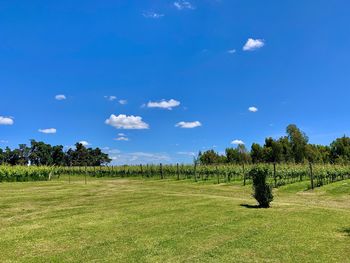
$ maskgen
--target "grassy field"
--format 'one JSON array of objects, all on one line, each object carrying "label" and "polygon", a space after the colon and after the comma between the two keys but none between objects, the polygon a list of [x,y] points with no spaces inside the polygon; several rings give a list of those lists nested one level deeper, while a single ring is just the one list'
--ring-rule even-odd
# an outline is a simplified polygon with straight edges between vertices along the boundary
[{"label": "grassy field", "polygon": [[304,191],[307,183],[296,183],[274,190],[275,198],[270,209],[254,209],[255,201],[251,196],[251,186],[199,183],[184,181],[121,179],[89,179],[85,186],[83,178],[76,178],[68,185],[67,177],[53,182],[0,183],[0,262],[350,262],[350,180],[342,181],[325,186],[312,191]]}]

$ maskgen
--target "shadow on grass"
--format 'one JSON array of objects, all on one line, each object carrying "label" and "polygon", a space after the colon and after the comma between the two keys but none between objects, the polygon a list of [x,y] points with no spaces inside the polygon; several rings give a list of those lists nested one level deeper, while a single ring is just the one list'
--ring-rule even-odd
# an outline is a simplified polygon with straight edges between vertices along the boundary
[{"label": "shadow on grass", "polygon": [[346,236],[350,237],[350,228],[344,228],[344,230],[343,228],[341,232],[343,232]]},{"label": "shadow on grass", "polygon": [[258,205],[254,205],[244,204],[240,204],[241,207],[245,207],[251,209],[257,209],[262,208]]}]

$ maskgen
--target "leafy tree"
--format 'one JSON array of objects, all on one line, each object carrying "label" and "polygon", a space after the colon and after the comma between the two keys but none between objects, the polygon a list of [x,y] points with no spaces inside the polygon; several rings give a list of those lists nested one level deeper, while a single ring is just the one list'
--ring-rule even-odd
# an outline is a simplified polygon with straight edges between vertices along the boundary
[{"label": "leafy tree", "polygon": [[34,140],[31,140],[31,144],[29,148],[24,144],[20,144],[17,149],[12,150],[7,146],[4,152],[1,148],[0,151],[0,164],[4,163],[12,165],[27,165],[28,163],[39,166],[42,165],[55,165],[59,166],[63,165],[86,166],[98,166],[108,164],[111,160],[108,155],[104,153],[98,148],[93,149],[91,148],[87,148],[78,142],[76,145],[76,149],[70,149],[66,152],[63,151],[63,145],[52,146],[43,142],[38,142]]},{"label": "leafy tree", "polygon": [[264,150],[259,144],[255,143],[253,143],[251,147],[251,150],[250,155],[253,163],[259,163],[264,162]]},{"label": "leafy tree", "polygon": [[331,143],[330,148],[331,156],[331,160],[335,163],[348,163],[350,160],[350,138],[345,136],[342,137],[337,139]]},{"label": "leafy tree", "polygon": [[308,143],[308,138],[305,133],[300,130],[296,125],[292,124],[288,125],[286,130],[290,144],[291,144],[293,154],[295,162],[297,163],[301,163],[303,162],[306,155],[306,146]]},{"label": "leafy tree", "polygon": [[282,161],[286,163],[290,163],[294,162],[294,158],[292,150],[292,147],[287,136],[283,136],[285,137],[281,137],[278,141],[282,148],[282,156],[283,160]]},{"label": "leafy tree", "polygon": [[249,163],[251,160],[250,155],[246,148],[244,144],[240,144],[237,146],[237,150],[239,154],[238,157],[239,157],[238,159],[238,163],[242,164],[243,163]]},{"label": "leafy tree", "polygon": [[240,161],[239,160],[240,156],[239,158],[240,153],[239,153],[238,149],[230,148],[228,148],[225,150],[226,158],[227,163],[236,164]]},{"label": "leafy tree", "polygon": [[264,152],[265,161],[268,162],[274,163],[277,162],[277,163],[282,161],[283,159],[283,148],[282,144],[278,141],[273,140],[271,137],[265,139]]},{"label": "leafy tree", "polygon": [[210,150],[203,152],[199,160],[201,164],[207,165],[218,164],[222,162],[223,158],[217,153],[213,150]]},{"label": "leafy tree", "polygon": [[20,144],[18,149],[19,159],[17,163],[15,164],[23,165],[27,165],[29,161],[30,152],[30,148],[25,144]]},{"label": "leafy tree", "polygon": [[56,145],[58,146],[53,146],[51,150],[52,150],[51,154],[53,162],[53,164],[57,166],[61,166],[65,165],[65,154],[63,150],[63,146],[61,145]]},{"label": "leafy tree", "polygon": [[34,140],[31,140],[31,148],[30,152],[29,159],[33,165],[52,165],[53,163],[52,155],[51,154],[52,150],[52,146],[43,142],[38,142]]}]

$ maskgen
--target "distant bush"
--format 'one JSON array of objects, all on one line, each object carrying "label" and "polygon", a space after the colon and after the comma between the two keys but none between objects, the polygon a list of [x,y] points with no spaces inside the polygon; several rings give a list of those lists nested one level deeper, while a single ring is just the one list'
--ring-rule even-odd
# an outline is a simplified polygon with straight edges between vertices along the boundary
[{"label": "distant bush", "polygon": [[270,207],[270,203],[273,199],[272,188],[267,182],[266,183],[269,172],[268,168],[263,166],[256,166],[250,170],[249,175],[252,179],[253,183],[253,187],[254,191],[253,196],[258,202],[260,207],[265,208],[266,208]]}]

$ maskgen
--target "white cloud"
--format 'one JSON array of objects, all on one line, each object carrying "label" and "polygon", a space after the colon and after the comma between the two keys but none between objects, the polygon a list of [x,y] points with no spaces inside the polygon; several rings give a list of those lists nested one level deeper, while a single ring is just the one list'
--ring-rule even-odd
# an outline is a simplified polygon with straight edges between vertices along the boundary
[{"label": "white cloud", "polygon": [[120,141],[129,141],[129,138],[122,136],[116,138],[113,140]]},{"label": "white cloud", "polygon": [[248,108],[249,111],[254,113],[258,111],[258,108],[257,108],[253,106],[252,106]]},{"label": "white cloud", "polygon": [[48,128],[46,129],[39,129],[38,131],[45,134],[54,134],[58,131],[54,128]]},{"label": "white cloud", "polygon": [[145,11],[141,14],[146,18],[158,19],[165,16],[163,15],[165,14],[158,13],[151,11]]},{"label": "white cloud", "polygon": [[109,95],[111,96],[105,96],[103,97],[110,101],[113,101],[117,99],[117,97],[113,95]]},{"label": "white cloud", "polygon": [[249,38],[243,48],[244,51],[252,51],[263,47],[265,44],[263,39],[255,39]]},{"label": "white cloud", "polygon": [[173,99],[167,100],[169,101],[164,100],[157,102],[151,102],[151,101],[147,103],[147,107],[150,108],[160,108],[165,109],[172,110],[172,108],[177,107],[181,104],[179,101]]},{"label": "white cloud", "polygon": [[58,94],[60,95],[56,95],[55,98],[55,99],[60,101],[61,100],[66,100],[66,96],[62,94]]},{"label": "white cloud", "polygon": [[127,100],[123,99],[122,99],[118,101],[120,103],[118,104],[125,105],[127,104]]},{"label": "white cloud", "polygon": [[123,133],[118,133],[118,136],[122,137],[126,137],[127,136]]},{"label": "white cloud", "polygon": [[143,121],[142,122],[142,117],[136,116],[132,116],[134,115],[129,116],[122,114],[121,114],[117,116],[113,114],[105,121],[105,123],[118,129],[148,129],[149,125]]},{"label": "white cloud", "polygon": [[236,53],[236,50],[235,49],[233,49],[226,51],[230,54],[232,54]]},{"label": "white cloud", "polygon": [[3,144],[7,144],[8,142],[8,140],[0,140],[0,143]]},{"label": "white cloud", "polygon": [[184,121],[177,123],[175,126],[177,127],[191,129],[189,128],[194,128],[202,126],[202,125],[199,121],[189,122],[185,122]]},{"label": "white cloud", "polygon": [[0,116],[0,125],[13,125],[14,123],[14,121],[12,117],[8,117]]},{"label": "white cloud", "polygon": [[238,145],[244,145],[245,143],[241,140],[235,139],[237,140],[233,140],[231,143],[231,144]]},{"label": "white cloud", "polygon": [[79,141],[79,143],[86,147],[87,146],[91,145],[90,144],[89,142],[82,140],[84,141]]},{"label": "white cloud", "polygon": [[192,152],[177,152],[178,155],[184,155],[194,157],[196,156],[196,153]]},{"label": "white cloud", "polygon": [[195,9],[195,5],[194,7],[189,1],[181,0],[180,1],[176,1],[172,4],[179,10],[190,9],[194,10],[192,9]]}]

